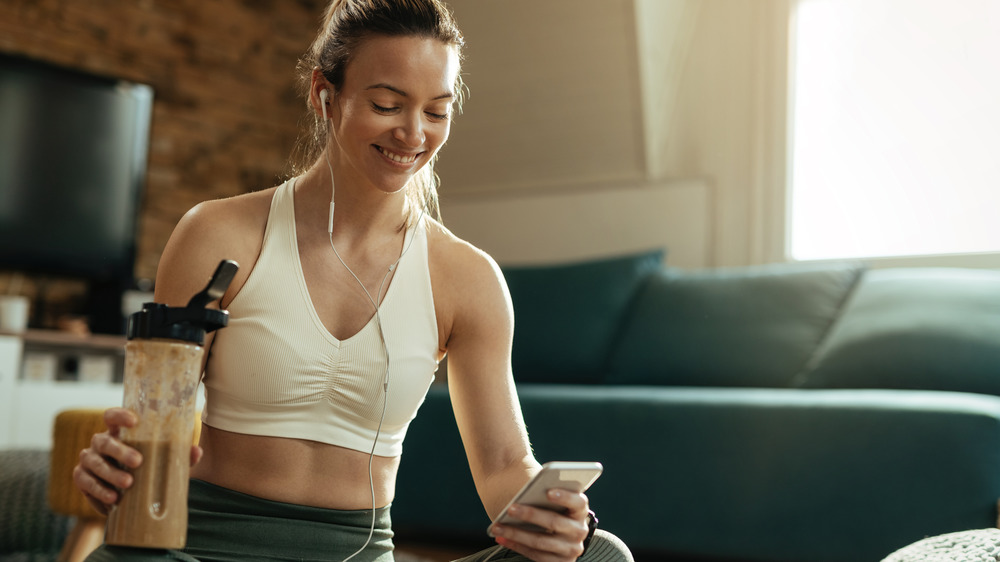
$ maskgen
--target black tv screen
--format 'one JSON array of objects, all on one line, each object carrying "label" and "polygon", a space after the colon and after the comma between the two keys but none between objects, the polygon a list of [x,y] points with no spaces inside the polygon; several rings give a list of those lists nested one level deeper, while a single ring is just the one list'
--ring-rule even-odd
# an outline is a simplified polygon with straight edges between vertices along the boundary
[{"label": "black tv screen", "polygon": [[47,273],[84,279],[95,286],[128,288],[133,275],[137,218],[146,172],[153,94],[151,86],[87,74],[15,56],[0,55],[0,269]]}]

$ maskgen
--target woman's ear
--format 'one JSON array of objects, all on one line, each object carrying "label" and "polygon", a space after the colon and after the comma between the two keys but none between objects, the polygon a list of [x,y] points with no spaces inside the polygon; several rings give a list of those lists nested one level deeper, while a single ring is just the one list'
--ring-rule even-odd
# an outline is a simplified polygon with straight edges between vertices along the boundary
[{"label": "woman's ear", "polygon": [[310,103],[318,117],[322,115],[324,119],[328,119],[331,113],[331,106],[333,95],[332,87],[323,75],[319,68],[317,67],[312,70],[310,89]]}]

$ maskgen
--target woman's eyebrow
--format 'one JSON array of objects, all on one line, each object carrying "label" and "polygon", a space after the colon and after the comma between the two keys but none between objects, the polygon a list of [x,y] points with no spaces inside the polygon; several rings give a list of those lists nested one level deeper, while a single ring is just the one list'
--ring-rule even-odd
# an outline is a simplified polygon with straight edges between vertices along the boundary
[{"label": "woman's eyebrow", "polygon": [[[398,88],[386,83],[379,83],[367,87],[366,90],[379,89],[385,89],[404,97],[409,97],[408,93]],[[433,100],[450,99],[454,97],[453,93],[447,92],[433,98]]]}]

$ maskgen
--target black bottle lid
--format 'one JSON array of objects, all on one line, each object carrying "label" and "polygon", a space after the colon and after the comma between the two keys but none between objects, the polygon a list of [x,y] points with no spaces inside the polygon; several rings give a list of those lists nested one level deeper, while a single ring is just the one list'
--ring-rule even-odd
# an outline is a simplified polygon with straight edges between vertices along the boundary
[{"label": "black bottle lid", "polygon": [[204,308],[210,303],[222,297],[238,269],[238,264],[231,260],[225,260],[220,263],[205,289],[193,296],[185,307],[169,307],[163,304],[152,302],[145,303],[142,310],[129,316],[127,332],[127,339],[150,339],[155,338],[170,339],[204,345],[206,333],[228,325],[228,311]]}]

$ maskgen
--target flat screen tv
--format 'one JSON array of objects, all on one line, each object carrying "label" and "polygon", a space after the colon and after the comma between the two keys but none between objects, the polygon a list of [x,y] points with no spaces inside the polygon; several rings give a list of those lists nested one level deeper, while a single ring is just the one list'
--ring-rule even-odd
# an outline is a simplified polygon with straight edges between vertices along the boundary
[{"label": "flat screen tv", "polygon": [[25,58],[0,54],[0,269],[54,275],[84,280],[88,285],[87,311],[92,332],[121,333],[124,323],[121,312],[121,294],[133,285],[137,220],[145,179],[153,96],[151,86],[80,72]]}]

